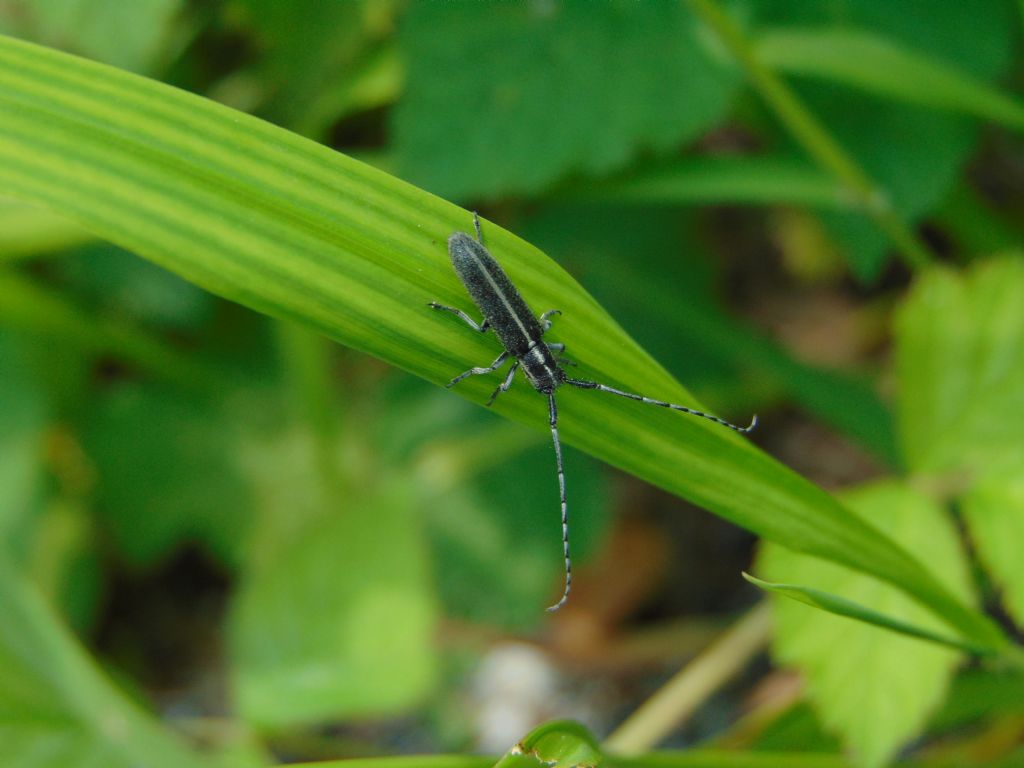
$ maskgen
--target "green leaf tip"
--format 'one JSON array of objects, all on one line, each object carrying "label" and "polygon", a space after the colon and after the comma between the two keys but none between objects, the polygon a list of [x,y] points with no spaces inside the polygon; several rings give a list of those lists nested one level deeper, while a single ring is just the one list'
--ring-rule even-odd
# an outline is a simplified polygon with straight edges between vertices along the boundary
[{"label": "green leaf tip", "polygon": [[830,613],[859,621],[913,637],[951,647],[976,656],[993,656],[1000,653],[1001,649],[991,646],[982,645],[963,639],[951,637],[899,620],[837,595],[812,588],[789,584],[770,582],[758,578],[746,572],[742,572],[742,577],[755,586],[767,592],[780,595]]}]

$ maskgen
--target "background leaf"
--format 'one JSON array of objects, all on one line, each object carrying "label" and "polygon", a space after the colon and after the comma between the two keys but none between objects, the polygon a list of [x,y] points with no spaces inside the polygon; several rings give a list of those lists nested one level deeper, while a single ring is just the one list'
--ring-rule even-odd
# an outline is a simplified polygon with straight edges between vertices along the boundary
[{"label": "background leaf", "polygon": [[554,5],[416,4],[404,19],[399,39],[408,69],[407,90],[394,112],[393,127],[400,171],[404,177],[440,195],[453,199],[490,198],[509,192],[536,192],[571,174],[596,175],[620,168],[642,150],[662,152],[692,139],[723,118],[738,84],[737,74],[715,57],[683,4],[588,3],[574,0]]},{"label": "background leaf", "polygon": [[923,274],[900,309],[896,326],[896,354],[899,431],[907,463],[915,472],[944,473],[981,470],[990,465],[1024,457],[1024,447],[1018,422],[1010,415],[1024,412],[1024,335],[1024,261],[1015,255],[979,263],[962,275],[942,267]]},{"label": "background leaf", "polygon": [[1024,539],[1024,461],[1018,459],[987,469],[962,499],[962,511],[974,545],[982,562],[1001,591],[1003,604],[1019,626],[1024,626],[1024,564],[1020,556],[1021,543]]},{"label": "background leaf", "polygon": [[[775,600],[776,625],[775,654],[780,662],[798,666],[807,678],[808,694],[827,727],[838,732],[856,756],[857,765],[876,766],[885,764],[904,741],[919,731],[929,713],[941,702],[959,655],[948,649],[844,618],[828,615],[789,599]],[[952,524],[939,506],[922,494],[896,482],[886,482],[846,494],[847,506],[866,519],[882,523],[893,538],[915,547],[942,582],[966,600],[971,599],[967,565]],[[904,621],[945,634],[944,626],[890,587],[861,574],[767,544],[758,559],[758,573],[773,581],[811,585]]]}]

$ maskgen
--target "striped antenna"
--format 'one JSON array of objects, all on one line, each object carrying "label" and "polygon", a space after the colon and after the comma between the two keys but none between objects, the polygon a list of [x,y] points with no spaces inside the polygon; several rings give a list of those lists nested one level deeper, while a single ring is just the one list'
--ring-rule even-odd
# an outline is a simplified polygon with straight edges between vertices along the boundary
[{"label": "striped antenna", "polygon": [[567,507],[562,455],[557,426],[557,410],[554,393],[548,392],[550,419],[549,420],[556,458],[560,497],[563,551],[565,567],[565,580],[563,593],[559,601],[546,609],[549,613],[556,611],[565,604],[570,594],[572,573],[570,552]]},{"label": "striped antenna", "polygon": [[610,393],[634,400],[678,411],[712,421],[739,433],[747,434],[757,426],[758,420],[756,413],[748,427],[740,427],[716,416],[680,405],[674,404],[619,390],[597,382],[567,378],[564,383],[583,389],[592,389]]}]

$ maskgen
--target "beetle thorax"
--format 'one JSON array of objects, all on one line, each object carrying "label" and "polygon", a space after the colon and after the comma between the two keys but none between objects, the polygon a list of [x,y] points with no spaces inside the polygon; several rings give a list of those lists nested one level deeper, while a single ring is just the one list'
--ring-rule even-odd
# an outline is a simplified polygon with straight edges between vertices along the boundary
[{"label": "beetle thorax", "polygon": [[540,392],[549,393],[559,386],[565,380],[566,375],[556,361],[548,346],[542,341],[538,341],[529,348],[519,359],[522,369],[533,387]]}]

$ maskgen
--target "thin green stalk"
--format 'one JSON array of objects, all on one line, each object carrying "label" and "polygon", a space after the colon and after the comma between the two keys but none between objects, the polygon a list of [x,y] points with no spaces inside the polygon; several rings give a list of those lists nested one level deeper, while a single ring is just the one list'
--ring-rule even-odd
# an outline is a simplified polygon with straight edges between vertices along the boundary
[{"label": "thin green stalk", "polygon": [[329,339],[305,327],[289,321],[282,321],[275,324],[276,337],[294,417],[307,425],[315,441],[315,457],[318,473],[328,498],[342,498],[347,482],[340,469],[341,433],[343,414],[331,374],[331,353],[335,346]]},{"label": "thin green stalk", "polygon": [[713,644],[679,672],[612,733],[603,745],[608,752],[626,756],[638,755],[653,748],[681,724],[715,691],[745,667],[752,657],[762,649],[768,640],[770,628],[770,611],[767,601],[762,601],[726,632]]},{"label": "thin green stalk", "polygon": [[911,269],[919,269],[933,259],[929,250],[916,236],[908,224],[894,209],[884,189],[877,185],[803,104],[785,82],[759,60],[753,46],[726,12],[713,0],[688,0],[695,13],[710,27],[745,70],[754,86],[792,136],[820,166],[836,176],[850,191],[858,203],[889,237]]}]

